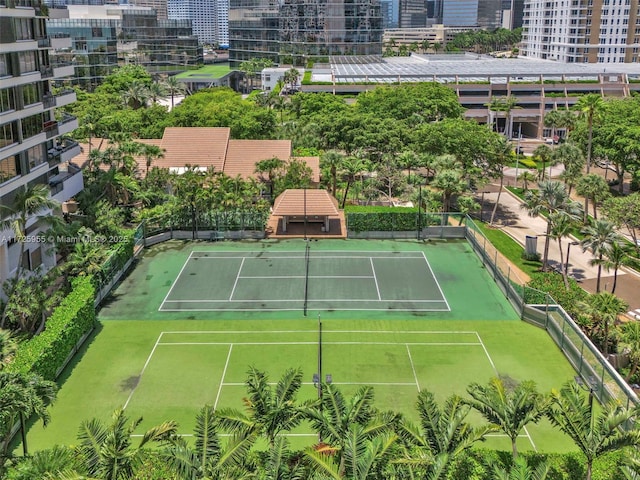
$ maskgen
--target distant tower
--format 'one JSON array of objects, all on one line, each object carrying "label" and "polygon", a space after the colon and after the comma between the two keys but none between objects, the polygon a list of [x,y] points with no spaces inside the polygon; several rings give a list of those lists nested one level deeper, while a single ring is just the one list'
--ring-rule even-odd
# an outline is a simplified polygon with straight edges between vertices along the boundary
[{"label": "distant tower", "polygon": [[640,41],[640,17],[638,13],[638,0],[573,0],[569,3],[565,0],[526,0],[524,5],[523,42],[522,55],[529,57],[571,63],[638,63],[638,45]]},{"label": "distant tower", "polygon": [[193,34],[197,36],[200,43],[218,43],[217,34],[217,0],[168,0],[167,6],[168,16],[169,19],[187,19],[192,21]]}]

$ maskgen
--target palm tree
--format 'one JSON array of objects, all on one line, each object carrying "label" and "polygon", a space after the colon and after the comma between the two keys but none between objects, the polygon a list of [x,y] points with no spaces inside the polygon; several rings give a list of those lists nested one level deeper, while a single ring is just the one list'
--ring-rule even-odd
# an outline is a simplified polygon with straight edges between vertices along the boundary
[{"label": "palm tree", "polygon": [[564,165],[564,170],[561,174],[560,177],[568,187],[568,193],[571,194],[572,189],[576,184],[581,176],[585,164],[585,160],[581,150],[577,146],[570,142],[565,142],[553,151],[553,155],[556,162]]},{"label": "palm tree", "polygon": [[596,174],[587,174],[578,181],[575,192],[584,197],[584,223],[586,226],[588,219],[588,206],[590,200],[592,202],[593,214],[594,219],[597,219],[597,205],[609,196],[609,186],[604,178]]},{"label": "palm tree", "polygon": [[196,424],[194,428],[194,442],[187,442],[182,436],[176,439],[160,454],[179,478],[193,480],[202,479],[219,478],[233,472],[235,473],[235,478],[241,478],[247,474],[244,468],[247,456],[255,440],[255,436],[246,432],[233,435],[223,448],[217,430],[218,426],[214,408],[207,405],[201,409],[196,417]]},{"label": "palm tree", "polygon": [[147,87],[142,83],[137,81],[133,81],[129,86],[122,94],[122,97],[125,105],[130,107],[135,110],[140,108],[146,105],[146,103],[149,98],[149,93]]},{"label": "palm tree", "polygon": [[604,107],[604,102],[602,96],[599,94],[588,94],[580,97],[575,107],[580,113],[581,116],[585,117],[587,121],[588,137],[586,156],[586,172],[589,174],[592,159],[593,124]]},{"label": "palm tree", "polygon": [[404,444],[402,462],[406,464],[413,473],[413,467],[427,468],[429,472],[429,478],[434,479],[446,476],[449,464],[461,453],[469,449],[477,442],[484,441],[485,435],[498,429],[489,425],[475,428],[465,421],[469,413],[471,407],[463,401],[461,397],[454,395],[448,398],[443,407],[439,406],[433,393],[423,389],[419,394],[416,406],[420,417],[420,425],[416,425],[407,420],[401,421],[396,431],[399,437]]},{"label": "palm tree", "polygon": [[[542,163],[542,168],[539,172],[539,178],[544,181],[545,177],[546,167],[547,162],[550,162],[550,167],[553,162],[553,151],[546,145],[540,145],[533,151],[533,155],[539,159]],[[551,175],[549,175],[549,180],[551,180]]]},{"label": "palm tree", "polygon": [[536,217],[544,212],[547,216],[547,227],[543,257],[542,271],[547,271],[548,267],[548,260],[550,236],[554,224],[549,220],[553,215],[561,212],[569,218],[574,221],[578,219],[581,211],[581,207],[579,203],[571,200],[566,190],[565,185],[557,181],[543,181],[539,183],[539,188],[537,192],[529,191],[525,193],[525,200],[521,207],[527,210],[529,216]]},{"label": "palm tree", "polygon": [[457,207],[461,214],[460,219],[459,225],[462,225],[465,217],[471,212],[477,211],[481,206],[472,195],[463,195],[458,197],[456,201]]},{"label": "palm tree", "polygon": [[155,426],[145,432],[136,447],[132,445],[132,435],[142,421],[142,417],[130,422],[122,409],[118,409],[113,413],[111,423],[107,425],[97,419],[82,422],[79,430],[77,450],[83,459],[89,474],[100,478],[112,480],[131,478],[145,455],[144,447],[151,442],[167,445],[174,440],[177,429],[177,424],[171,421]]},{"label": "palm tree", "polygon": [[593,224],[583,228],[582,232],[585,236],[580,243],[582,247],[583,251],[590,250],[594,258],[590,263],[598,266],[597,277],[596,293],[600,292],[600,288],[602,268],[604,264],[603,260],[607,253],[612,248],[612,244],[621,242],[620,236],[617,232],[613,223],[607,220],[596,220]]},{"label": "palm tree", "polygon": [[552,136],[553,144],[555,144],[557,134],[556,130],[560,127],[563,121],[561,113],[557,110],[552,110],[544,115],[544,121],[543,119],[544,126],[552,129]]},{"label": "palm tree", "polygon": [[535,383],[531,381],[524,381],[509,389],[502,379],[497,377],[492,379],[488,385],[481,385],[477,383],[472,383],[467,387],[467,391],[471,398],[464,401],[482,414],[491,424],[497,427],[511,439],[513,459],[517,458],[518,454],[516,441],[521,431],[530,423],[537,423],[545,413],[548,403],[545,397],[537,392]]},{"label": "palm tree", "polygon": [[150,168],[154,160],[164,158],[164,149],[156,145],[147,144],[143,144],[140,148],[140,154],[145,158],[146,162],[146,174],[148,174]]},{"label": "palm tree", "polygon": [[560,271],[562,274],[566,290],[569,290],[568,277],[568,258],[566,263],[563,254],[562,239],[571,235],[574,225],[570,218],[562,212],[558,212],[550,215],[548,220],[552,225],[550,237],[557,240],[560,254]]},{"label": "palm tree", "polygon": [[173,111],[174,105],[174,100],[175,96],[184,93],[185,89],[184,85],[178,80],[176,76],[169,76],[164,83],[165,88],[171,99],[171,108]]},{"label": "palm tree", "polygon": [[629,256],[631,249],[623,242],[614,242],[606,252],[603,261],[603,267],[608,271],[613,268],[614,272],[614,278],[611,293],[615,294],[617,284],[618,272],[624,261]]},{"label": "palm tree", "polygon": [[594,460],[606,453],[630,446],[636,447],[640,446],[640,429],[628,429],[629,421],[640,414],[640,407],[625,408],[614,402],[603,405],[601,412],[596,416],[587,396],[576,383],[571,382],[564,385],[560,391],[552,392],[552,402],[547,414],[550,422],[571,438],[586,458],[586,480],[591,480],[592,474],[592,467]]},{"label": "palm tree", "polygon": [[462,170],[454,169],[446,169],[438,172],[431,183],[431,186],[442,192],[443,212],[450,212],[451,208],[451,199],[454,194],[459,194],[465,191],[468,187],[468,183],[464,178],[464,173]]},{"label": "palm tree", "polygon": [[[20,240],[26,237],[26,231],[27,225],[31,220],[34,224],[42,218],[38,215],[52,208],[58,203],[49,198],[50,191],[47,185],[39,184],[27,186],[17,190],[10,206],[4,205],[0,205],[0,231],[7,229],[11,229],[20,246],[16,270],[13,285],[16,286],[24,268],[21,261],[24,256],[26,248],[26,243]],[[0,321],[0,328],[4,327],[6,319],[6,303],[5,303]],[[8,301],[14,293],[14,289],[10,287],[5,293]]]},{"label": "palm tree", "polygon": [[297,403],[296,396],[302,384],[302,369],[290,369],[285,372],[273,388],[266,373],[258,370],[253,366],[249,368],[246,384],[248,397],[245,403],[245,413],[232,409],[225,409],[217,411],[216,415],[220,426],[224,431],[235,433],[247,432],[256,435],[262,435],[268,440],[270,447],[274,446],[276,438],[280,433],[289,431],[299,425],[304,418],[303,413],[305,408],[311,405],[311,402]]},{"label": "palm tree", "polygon": [[486,174],[495,178],[497,176],[500,180],[498,194],[490,218],[489,225],[493,225],[499,204],[504,182],[504,168],[507,163],[510,156],[511,156],[512,146],[506,139],[501,138],[497,144],[492,156],[492,160],[489,165],[490,171]]},{"label": "palm tree", "polygon": [[618,316],[627,310],[628,304],[623,300],[609,292],[600,292],[589,296],[585,302],[581,302],[577,305],[580,311],[586,315],[595,326],[602,336],[602,352],[606,357],[609,352],[610,329],[614,326]]},{"label": "palm tree", "polygon": [[372,435],[367,427],[356,423],[350,423],[343,448],[339,449],[323,444],[319,444],[305,450],[305,454],[311,465],[312,469],[322,478],[329,477],[335,479],[368,480],[374,472],[383,470],[385,465],[393,459],[393,447],[397,439],[396,435],[389,431]]},{"label": "palm tree", "polygon": [[494,478],[497,480],[545,480],[550,470],[550,464],[546,460],[539,463],[535,469],[529,465],[526,459],[521,457],[518,457],[509,468],[495,463],[491,464],[492,473]]},{"label": "palm tree", "polygon": [[48,408],[56,399],[58,389],[56,384],[36,374],[25,374],[1,371],[0,377],[0,458],[5,457],[9,447],[11,428],[20,419],[22,435],[23,452],[26,457],[28,453],[26,434],[25,419],[34,416],[42,420],[43,424],[47,425],[50,418]]},{"label": "palm tree", "polygon": [[155,105],[158,101],[166,96],[167,92],[164,85],[158,82],[154,82],[148,87],[147,91],[149,100]]},{"label": "palm tree", "polygon": [[330,184],[331,192],[335,198],[337,195],[337,173],[344,161],[344,155],[334,150],[329,150],[321,155],[320,159],[321,167],[329,169],[330,178],[331,182]]},{"label": "palm tree", "polygon": [[343,160],[341,174],[343,179],[346,183],[344,194],[341,204],[341,208],[344,208],[347,200],[350,188],[355,182],[357,177],[363,178],[363,172],[367,169],[368,162],[357,156],[349,156]]},{"label": "palm tree", "polygon": [[415,152],[411,151],[404,151],[397,157],[396,161],[399,167],[408,171],[408,181],[411,182],[411,169],[419,166],[419,159]]},{"label": "palm tree", "polygon": [[506,138],[511,138],[511,111],[517,107],[518,101],[516,97],[510,95],[506,97],[492,97],[491,101],[486,105],[490,111],[495,112],[505,112],[505,125],[504,134]]},{"label": "palm tree", "polygon": [[634,376],[640,364],[640,322],[635,321],[625,323],[621,326],[619,345],[619,350],[625,352],[630,362],[630,369],[625,379],[628,381]]},{"label": "palm tree", "polygon": [[525,193],[528,191],[530,182],[534,182],[537,178],[531,171],[527,170],[524,170],[516,179],[522,182],[522,188]]}]

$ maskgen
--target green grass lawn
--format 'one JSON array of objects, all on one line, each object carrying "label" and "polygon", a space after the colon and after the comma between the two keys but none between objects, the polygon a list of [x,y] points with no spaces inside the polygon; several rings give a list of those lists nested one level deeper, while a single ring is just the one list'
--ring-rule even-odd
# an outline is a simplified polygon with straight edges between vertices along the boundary
[{"label": "green grass lawn", "polygon": [[232,71],[232,70],[227,63],[221,63],[219,64],[207,65],[200,68],[183,72],[175,76],[179,79],[188,79],[192,77],[200,77],[207,76],[213,78],[220,78]]},{"label": "green grass lawn", "polygon": [[[286,368],[302,368],[305,381],[299,398],[315,398],[312,376],[317,370],[318,338],[318,315],[323,323],[323,374],[331,373],[334,383],[350,395],[361,383],[374,386],[378,408],[395,410],[415,419],[414,405],[419,389],[431,389],[441,401],[453,393],[464,395],[470,381],[484,383],[497,374],[518,380],[533,379],[544,393],[573,379],[574,371],[546,332],[521,321],[470,247],[465,241],[430,242],[372,241],[323,241],[314,243],[312,250],[354,252],[423,252],[452,311],[423,312],[357,311],[310,311],[306,318],[300,308],[279,312],[159,311],[192,251],[253,252],[286,252],[304,249],[304,241],[277,242],[167,242],[149,249],[100,312],[99,327],[62,375],[58,400],[51,410],[52,421],[46,429],[36,422],[29,429],[31,451],[58,444],[74,444],[79,422],[95,417],[106,421],[115,409],[124,406],[131,417],[144,417],[138,433],[164,420],[177,420],[184,435],[192,432],[197,411],[205,404],[242,409],[245,373],[251,365],[268,372],[274,383]],[[551,452],[573,450],[572,442],[544,422],[528,427],[528,435],[521,438],[519,448]],[[308,426],[302,425],[296,432],[294,446],[308,445],[314,438]],[[489,448],[509,449],[507,438],[498,436],[488,439]],[[399,263],[394,275],[402,276],[404,270]],[[474,414],[471,420],[478,425],[483,419]],[[209,275],[218,274],[213,266]]]}]

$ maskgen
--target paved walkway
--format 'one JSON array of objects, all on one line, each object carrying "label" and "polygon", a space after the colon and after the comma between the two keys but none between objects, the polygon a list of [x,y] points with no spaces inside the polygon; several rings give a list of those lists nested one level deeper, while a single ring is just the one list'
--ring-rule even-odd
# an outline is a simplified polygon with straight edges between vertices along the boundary
[{"label": "paved walkway", "polygon": [[[547,221],[541,217],[530,217],[525,210],[520,207],[521,203],[519,198],[504,189],[501,195],[497,215],[496,225],[524,246],[526,236],[538,236],[537,252],[543,253]],[[595,294],[597,279],[597,267],[589,265],[593,257],[589,251],[584,252],[579,245],[569,245],[574,239],[563,239],[562,245],[564,261],[567,262],[567,250],[569,250],[569,274],[579,281],[584,289]],[[640,278],[638,274],[625,268],[618,270],[618,277],[615,293],[629,303],[630,310],[640,309]],[[489,219],[498,195],[498,185],[489,185],[485,187],[483,216],[485,221]],[[553,267],[560,267],[560,252],[557,240],[552,240],[549,249],[549,264]],[[601,290],[612,291],[614,279],[613,271],[608,272],[603,270],[601,278]],[[513,183],[513,177],[504,183]]]}]

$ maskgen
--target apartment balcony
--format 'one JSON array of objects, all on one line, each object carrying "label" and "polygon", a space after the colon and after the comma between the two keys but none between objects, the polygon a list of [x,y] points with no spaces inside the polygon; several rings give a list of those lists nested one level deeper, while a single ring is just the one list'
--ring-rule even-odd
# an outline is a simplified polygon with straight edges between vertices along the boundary
[{"label": "apartment balcony", "polygon": [[76,94],[74,90],[68,89],[60,92],[56,95],[48,94],[44,94],[43,98],[44,109],[48,109],[62,107],[66,105],[70,104],[76,101]]},{"label": "apartment balcony", "polygon": [[70,163],[60,169],[59,173],[49,179],[49,184],[52,198],[61,203],[68,200],[76,195],[84,189],[82,172],[80,168]]},{"label": "apartment balcony", "polygon": [[74,65],[70,64],[60,64],[53,66],[49,65],[40,67],[41,79],[48,79],[69,77],[74,75]]},{"label": "apartment balcony", "polygon": [[48,150],[48,162],[51,167],[59,164],[68,162],[81,153],[81,148],[78,142],[69,139],[65,139],[60,143],[55,145]]},{"label": "apartment balcony", "polygon": [[2,43],[2,53],[11,53],[24,52],[29,51],[36,50],[38,46],[38,42],[35,40],[20,40],[7,43]]},{"label": "apartment balcony", "polygon": [[78,128],[78,123],[77,118],[73,116],[68,114],[64,114],[63,119],[57,122],[53,121],[44,122],[43,129],[46,134],[46,138],[49,139],[69,133],[77,128]]},{"label": "apartment balcony", "polygon": [[36,103],[24,107],[23,109],[15,110],[11,110],[1,113],[0,114],[0,124],[3,124],[34,115],[43,112],[43,105],[40,103]]}]

